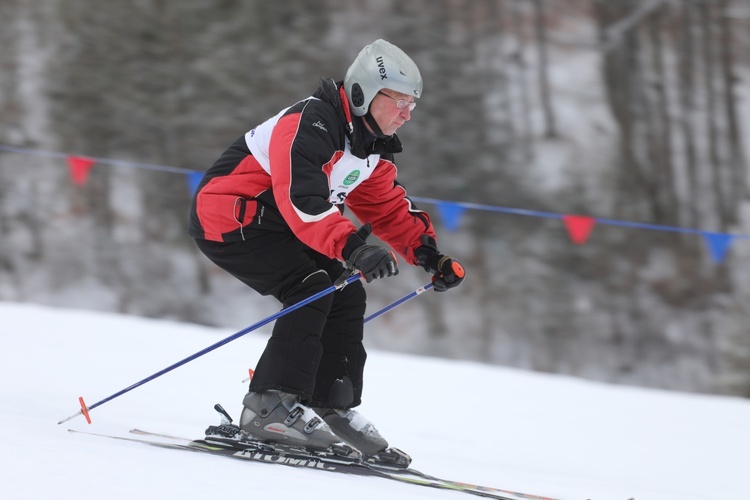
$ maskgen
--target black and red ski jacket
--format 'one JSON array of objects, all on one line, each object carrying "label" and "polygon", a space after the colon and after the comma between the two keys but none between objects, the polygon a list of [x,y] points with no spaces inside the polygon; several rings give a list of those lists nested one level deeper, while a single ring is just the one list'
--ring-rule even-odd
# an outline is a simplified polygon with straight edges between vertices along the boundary
[{"label": "black and red ski jacket", "polygon": [[276,210],[298,239],[311,248],[329,257],[343,260],[342,252],[349,236],[357,230],[355,224],[342,214],[344,204],[361,223],[371,222],[374,233],[412,265],[418,263],[413,251],[422,244],[421,235],[436,236],[429,215],[414,206],[397,180],[397,171],[392,155],[402,150],[398,136],[376,139],[364,147],[366,131],[360,117],[352,119],[342,85],[324,78],[315,94],[292,105],[248,132],[227,149],[206,173],[196,191],[190,213],[189,234],[196,238],[222,242],[241,241],[249,224],[262,230],[262,210]]}]

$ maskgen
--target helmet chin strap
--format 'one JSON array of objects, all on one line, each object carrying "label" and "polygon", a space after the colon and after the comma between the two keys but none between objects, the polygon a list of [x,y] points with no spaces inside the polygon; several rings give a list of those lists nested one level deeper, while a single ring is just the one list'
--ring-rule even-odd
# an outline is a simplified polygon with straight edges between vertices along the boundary
[{"label": "helmet chin strap", "polygon": [[365,120],[370,127],[374,134],[379,138],[384,139],[390,137],[384,134],[383,133],[373,116],[371,114],[369,110],[364,116]]}]

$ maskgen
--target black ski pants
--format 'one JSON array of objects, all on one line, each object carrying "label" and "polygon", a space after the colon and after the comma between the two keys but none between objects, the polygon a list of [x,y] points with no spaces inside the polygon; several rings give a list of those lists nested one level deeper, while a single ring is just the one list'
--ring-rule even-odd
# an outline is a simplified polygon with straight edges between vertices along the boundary
[{"label": "black ski pants", "polygon": [[[363,344],[363,327],[366,297],[364,288],[359,280],[277,319],[266,347],[260,358],[250,385],[251,392],[274,389],[301,396],[311,407],[349,408],[360,405],[366,354]],[[299,241],[285,224],[273,223],[266,219],[261,227],[253,224],[243,229],[244,242],[218,242],[196,239],[199,249],[213,262],[261,294],[274,296],[285,308],[329,287],[345,270],[341,262],[316,252]]]}]

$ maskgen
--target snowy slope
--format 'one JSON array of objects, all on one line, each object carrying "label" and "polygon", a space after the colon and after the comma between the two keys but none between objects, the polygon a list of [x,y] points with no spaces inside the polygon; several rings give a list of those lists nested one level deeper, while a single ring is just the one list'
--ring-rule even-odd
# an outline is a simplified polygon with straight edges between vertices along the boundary
[{"label": "snowy slope", "polygon": [[[434,490],[380,480],[243,462],[69,433],[68,428],[123,434],[134,427],[199,438],[207,424],[218,422],[211,406],[220,401],[236,418],[247,385],[241,382],[260,354],[268,334],[250,334],[92,411],[92,426],[79,417],[61,426],[56,422],[76,412],[78,395],[93,403],[233,333],[229,331],[118,315],[54,309],[25,304],[0,303],[0,429],[4,438],[0,451],[0,499],[29,499],[304,498],[308,500],[329,500],[340,493],[360,500],[467,499],[472,497],[455,492]],[[453,479],[568,499],[740,500],[749,498],[746,455],[750,445],[750,402],[741,399],[691,395],[609,386],[564,377],[535,374],[476,364],[371,352],[368,366],[365,404],[360,408],[391,442],[413,455],[415,467]]]}]

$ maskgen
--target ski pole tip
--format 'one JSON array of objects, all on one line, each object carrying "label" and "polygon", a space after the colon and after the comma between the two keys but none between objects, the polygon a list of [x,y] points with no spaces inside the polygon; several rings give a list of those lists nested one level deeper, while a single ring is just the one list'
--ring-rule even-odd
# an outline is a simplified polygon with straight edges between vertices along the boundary
[{"label": "ski pole tip", "polygon": [[60,425],[71,420],[76,417],[82,414],[82,412],[80,409],[79,411],[72,415],[57,422],[58,425]]},{"label": "ski pole tip", "polygon": [[85,417],[88,424],[92,423],[89,413],[89,409],[85,403],[82,397],[79,397],[79,402],[81,409],[72,415],[56,423],[60,425],[71,420],[77,416],[82,415]]},{"label": "ski pole tip", "polygon": [[245,383],[251,381],[253,376],[254,376],[254,370],[251,368],[249,368],[248,371],[249,377],[242,380],[242,383]]}]

